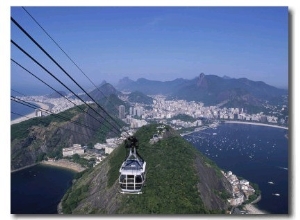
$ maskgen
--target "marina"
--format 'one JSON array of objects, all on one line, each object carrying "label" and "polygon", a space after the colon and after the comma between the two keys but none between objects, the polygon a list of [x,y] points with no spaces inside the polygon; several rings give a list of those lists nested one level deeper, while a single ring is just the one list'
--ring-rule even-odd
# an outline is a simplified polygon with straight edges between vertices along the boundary
[{"label": "marina", "polygon": [[[248,180],[253,183],[257,184],[262,194],[262,199],[256,204],[258,208],[273,214],[284,214],[288,213],[288,139],[284,138],[288,130],[280,129],[273,127],[259,126],[247,124],[238,124],[224,123],[219,125],[216,129],[208,128],[204,130],[185,135],[184,138],[203,154],[215,162],[221,169],[226,171],[231,170],[239,176]],[[275,200],[274,196],[280,198]]]}]

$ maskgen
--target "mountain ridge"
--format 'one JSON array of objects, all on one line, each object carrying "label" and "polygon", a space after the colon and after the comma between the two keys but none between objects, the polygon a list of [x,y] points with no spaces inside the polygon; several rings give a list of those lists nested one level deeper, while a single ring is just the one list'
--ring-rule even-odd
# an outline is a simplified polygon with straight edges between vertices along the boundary
[{"label": "mountain ridge", "polygon": [[[283,96],[288,94],[287,90],[277,88],[260,81],[253,81],[246,78],[239,78],[221,77],[214,75],[206,75],[203,73],[192,79],[184,79],[180,78],[170,81],[162,81],[148,80],[144,78],[141,78],[135,81],[131,80],[127,77],[126,80],[119,80],[123,83],[115,85],[118,90],[135,91],[141,91],[147,95],[163,95],[167,96],[167,99],[183,99],[189,101],[195,101],[202,102],[206,105],[216,105],[223,102],[231,102],[240,103],[240,105],[254,105],[257,107],[262,107],[267,102],[275,102]],[[126,82],[131,82],[127,84]]]}]

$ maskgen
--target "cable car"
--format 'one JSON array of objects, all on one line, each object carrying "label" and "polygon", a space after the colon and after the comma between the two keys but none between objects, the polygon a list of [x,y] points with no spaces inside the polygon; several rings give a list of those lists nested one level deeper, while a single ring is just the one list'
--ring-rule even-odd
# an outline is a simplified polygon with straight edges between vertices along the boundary
[{"label": "cable car", "polygon": [[138,142],[136,138],[132,136],[126,140],[127,142],[125,146],[125,148],[130,148],[130,151],[128,156],[124,161],[121,166],[119,170],[120,174],[119,179],[120,188],[120,192],[124,194],[142,194],[142,189],[144,185],[146,178],[146,161],[138,154],[137,150],[138,146]]}]

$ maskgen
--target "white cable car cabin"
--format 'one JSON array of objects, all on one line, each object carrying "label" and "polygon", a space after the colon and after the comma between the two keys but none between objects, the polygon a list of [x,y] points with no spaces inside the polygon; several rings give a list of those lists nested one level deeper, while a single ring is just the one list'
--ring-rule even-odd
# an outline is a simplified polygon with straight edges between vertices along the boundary
[{"label": "white cable car cabin", "polygon": [[129,155],[127,158],[122,164],[119,170],[120,174],[119,178],[119,182],[121,191],[121,193],[126,194],[142,194],[142,188],[144,185],[146,177],[145,170],[146,172],[146,163],[137,152],[136,150],[136,146],[132,143]]}]

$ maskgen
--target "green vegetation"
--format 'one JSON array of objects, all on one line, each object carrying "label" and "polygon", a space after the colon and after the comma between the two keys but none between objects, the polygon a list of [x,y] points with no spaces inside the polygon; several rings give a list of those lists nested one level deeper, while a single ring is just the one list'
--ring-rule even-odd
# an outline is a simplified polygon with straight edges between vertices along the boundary
[{"label": "green vegetation", "polygon": [[[104,160],[102,164],[77,175],[75,183],[62,199],[62,205],[64,214],[68,213],[103,214],[111,213],[122,214],[223,214],[225,210],[208,210],[201,198],[198,183],[205,180],[198,176],[195,161],[201,159],[204,164],[203,168],[208,167],[205,171],[209,175],[213,173],[210,168],[214,168],[218,174],[222,175],[216,164],[204,156],[185,140],[175,131],[167,126],[162,131],[164,138],[154,144],[150,144],[149,141],[158,131],[159,124],[151,124],[143,127],[137,131],[135,135],[139,141],[139,146],[138,151],[147,163],[146,170],[146,184],[143,188],[143,194],[139,195],[126,195],[116,193],[118,188],[119,169],[122,163],[127,156],[125,147],[122,145],[117,148]],[[212,189],[216,196],[224,201],[228,195],[223,187],[218,189]],[[73,156],[74,161],[80,158]],[[88,192],[85,191],[88,185]],[[215,178],[214,174],[211,178]]]},{"label": "green vegetation", "polygon": [[153,98],[150,97],[139,91],[135,91],[131,93],[130,93],[128,97],[128,101],[131,102],[136,103],[140,103],[144,104],[149,105],[153,104]]},{"label": "green vegetation", "polygon": [[[88,115],[83,112],[88,110],[85,105],[81,105],[80,108],[74,107],[63,112],[43,117],[33,118],[11,126],[11,165],[12,169],[17,169],[40,161],[49,158],[62,158],[62,148],[70,147],[74,142],[85,145],[89,144],[89,148],[92,148],[95,143],[103,143],[109,137],[115,136],[115,134],[111,131],[109,123],[101,117],[90,111]],[[92,166],[93,161],[82,161],[79,162],[86,167],[88,166]],[[123,126],[124,122],[116,118],[119,126]],[[81,126],[88,124],[91,129]],[[91,104],[96,110],[97,110],[96,104]],[[91,113],[96,118],[91,118]],[[110,123],[115,123],[109,119]]]},{"label": "green vegetation", "polygon": [[[146,187],[143,188],[143,195],[138,195],[124,196],[124,202],[118,213],[147,214],[179,214],[210,213],[215,211],[206,210],[197,189],[198,178],[194,169],[190,169],[193,167],[196,150],[187,142],[175,133],[165,134],[169,137],[160,141],[153,145],[150,145],[149,140],[157,130],[157,125],[153,125],[144,127],[137,131],[136,135],[140,145],[139,152],[147,163],[147,172]],[[118,178],[120,165],[125,156],[125,147],[120,147],[115,152],[116,154],[111,158],[110,163],[111,168],[108,173],[109,181],[107,186],[111,186]]]},{"label": "green vegetation", "polygon": [[82,187],[76,188],[71,194],[70,191],[71,187],[67,192],[66,195],[68,195],[64,198],[63,199],[63,206],[62,204],[63,209],[64,210],[62,210],[64,214],[69,214],[73,213],[70,211],[77,207],[78,203],[84,198],[85,198],[88,191],[89,186],[87,184],[85,185],[80,186]]},{"label": "green vegetation", "polygon": [[121,146],[114,150],[111,156],[109,163],[110,167],[111,167],[108,173],[108,179],[107,186],[110,187],[112,186],[119,177],[119,170],[122,163],[125,160],[126,156],[126,151],[123,143]]},{"label": "green vegetation", "polygon": [[[75,188],[69,188],[63,197],[61,203],[62,201],[62,210],[64,214],[71,214],[73,209],[77,207],[77,206],[81,200],[87,197],[89,187],[89,183],[88,182],[84,182]],[[76,173],[74,179],[77,180],[81,178],[85,178],[86,177],[91,173],[92,169],[90,168],[78,173]]]},{"label": "green vegetation", "polygon": [[71,161],[75,163],[77,163],[83,166],[83,167],[87,167],[91,168],[93,165],[92,161],[90,161],[84,158],[81,158],[78,154],[74,154],[74,156],[73,154],[70,160]]},{"label": "green vegetation", "polygon": [[244,204],[248,204],[256,200],[261,194],[261,192],[258,185],[254,183],[251,183],[250,181],[250,185],[254,188],[255,192],[254,194],[249,196],[248,200],[244,202]]},{"label": "green vegetation", "polygon": [[[21,139],[26,138],[29,134],[29,128],[33,127],[34,126],[39,126],[46,127],[50,125],[50,123],[58,122],[59,123],[66,122],[68,118],[71,118],[77,115],[81,112],[81,110],[75,107],[55,115],[49,115],[49,116],[33,118],[22,122],[20,123],[11,125],[11,142],[15,139]],[[83,105],[79,106],[84,109],[86,109],[87,108]]]}]

